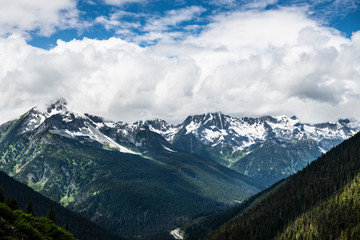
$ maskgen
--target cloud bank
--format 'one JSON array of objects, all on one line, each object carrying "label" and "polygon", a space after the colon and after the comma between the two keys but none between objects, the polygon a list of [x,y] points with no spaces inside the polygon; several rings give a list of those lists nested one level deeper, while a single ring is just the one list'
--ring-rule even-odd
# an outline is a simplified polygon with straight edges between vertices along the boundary
[{"label": "cloud bank", "polygon": [[[144,47],[118,38],[103,40],[82,39],[68,42],[58,41],[57,46],[49,50],[38,49],[27,44],[23,38],[15,34],[0,40],[0,123],[16,117],[35,105],[41,105],[61,96],[66,98],[74,110],[101,115],[113,120],[132,121],[157,117],[174,122],[182,121],[189,114],[219,111],[236,116],[256,116],[270,114],[279,114],[296,115],[303,121],[314,122],[332,120],[347,117],[360,118],[357,108],[360,104],[360,31],[353,34],[351,39],[344,38],[336,30],[319,26],[315,21],[308,19],[302,8],[283,8],[279,10],[234,12],[216,16],[199,35],[186,37],[182,40],[174,42],[160,41],[156,45]],[[168,19],[164,26],[172,22]]]},{"label": "cloud bank", "polygon": [[76,28],[80,28],[80,23],[78,19],[79,11],[76,6],[78,1],[74,0],[30,0],[32,1],[24,0],[14,0],[10,1],[6,0],[0,0],[0,36],[13,33],[22,34],[34,31],[41,36],[49,36],[60,29]]}]

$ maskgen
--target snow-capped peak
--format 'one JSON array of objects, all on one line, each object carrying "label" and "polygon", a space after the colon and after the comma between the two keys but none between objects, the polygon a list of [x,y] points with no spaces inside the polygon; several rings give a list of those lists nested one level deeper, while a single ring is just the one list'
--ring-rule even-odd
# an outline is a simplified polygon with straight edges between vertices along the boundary
[{"label": "snow-capped peak", "polygon": [[49,105],[46,111],[42,112],[35,108],[31,109],[25,116],[21,129],[21,133],[23,133],[37,129],[40,125],[45,124],[50,125],[49,131],[56,134],[71,138],[82,137],[87,137],[92,140],[100,143],[107,148],[117,149],[121,152],[135,154],[139,154],[119,144],[115,140],[104,134],[99,130],[102,126],[110,123],[106,122],[101,118],[89,117],[92,115],[85,115],[68,110],[67,105],[67,101],[62,98]]},{"label": "snow-capped peak", "polygon": [[[150,129],[162,135],[169,141],[173,143],[175,138],[177,142],[183,136],[190,134],[194,135],[202,143],[213,147],[218,146],[226,146],[230,147],[235,151],[249,149],[246,151],[251,151],[251,147],[272,138],[285,144],[293,141],[297,141],[305,138],[309,138],[317,142],[322,149],[328,150],[333,146],[325,142],[341,141],[353,135],[360,129],[360,125],[347,119],[332,123],[311,124],[303,123],[295,116],[290,117],[286,116],[266,116],[258,118],[244,117],[232,117],[219,112],[188,116],[182,124],[176,126],[168,125],[165,127],[158,128],[156,124],[152,124]],[[330,141],[322,141],[327,139]]]}]

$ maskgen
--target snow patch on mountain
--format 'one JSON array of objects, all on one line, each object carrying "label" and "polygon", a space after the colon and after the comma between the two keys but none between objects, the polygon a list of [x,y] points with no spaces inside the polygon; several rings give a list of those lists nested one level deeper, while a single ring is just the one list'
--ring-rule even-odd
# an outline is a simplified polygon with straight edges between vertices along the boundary
[{"label": "snow patch on mountain", "polygon": [[230,146],[235,151],[242,151],[249,152],[254,146],[262,143],[269,139],[275,139],[280,142],[282,146],[286,146],[286,144],[304,139],[311,139],[317,142],[321,152],[328,151],[334,142],[342,141],[350,137],[360,130],[360,123],[355,121],[343,120],[336,122],[331,122],[316,124],[301,123],[295,116],[291,117],[283,116],[266,116],[258,118],[240,117],[233,117],[225,115],[219,112],[211,113],[199,115],[189,116],[183,123],[176,126],[170,125],[162,125],[161,129],[156,128],[156,125],[149,123],[151,130],[160,134],[166,138],[171,143],[180,138],[182,134],[192,134],[204,144],[214,147],[219,146]]},{"label": "snow patch on mountain", "polygon": [[201,123],[198,123],[192,122],[184,128],[186,128],[186,134],[193,133],[195,133],[196,135],[197,131],[196,131],[201,125]]},{"label": "snow patch on mountain", "polygon": [[150,131],[154,132],[164,137],[168,142],[172,142],[174,137],[176,133],[180,130],[181,126],[177,125],[178,126],[174,126],[170,124],[169,124],[165,121],[160,119],[156,119],[154,120],[140,121],[136,122],[136,124],[140,124],[142,126],[146,126],[148,127]]},{"label": "snow patch on mountain", "polygon": [[[49,106],[45,112],[42,112],[35,108],[31,109],[27,114],[20,132],[22,133],[34,130],[36,129],[48,119],[48,120],[52,126],[49,131],[55,134],[71,138],[83,137],[87,137],[92,140],[100,143],[105,146],[115,149],[118,149],[120,152],[132,154],[140,154],[121,145],[109,137],[102,133],[99,129],[104,126],[113,127],[116,125],[111,122],[97,122],[93,121],[86,116],[79,113],[69,111],[67,108],[67,103],[65,99],[60,99]],[[58,118],[55,120],[51,120],[51,118]]]},{"label": "snow patch on mountain", "polygon": [[166,150],[170,152],[178,152],[176,151],[171,149],[163,145],[161,146]]}]

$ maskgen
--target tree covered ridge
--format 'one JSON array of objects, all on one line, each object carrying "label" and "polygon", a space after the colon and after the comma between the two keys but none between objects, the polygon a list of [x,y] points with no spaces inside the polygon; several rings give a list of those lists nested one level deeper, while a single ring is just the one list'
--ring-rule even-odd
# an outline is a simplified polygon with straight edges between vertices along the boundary
[{"label": "tree covered ridge", "polygon": [[6,202],[8,203],[3,202],[4,198],[2,194],[2,189],[0,186],[0,239],[3,240],[27,239],[36,240],[75,240],[74,236],[70,233],[64,229],[56,225],[53,220],[48,217],[34,217],[35,213],[33,209],[31,204],[28,204],[26,209],[27,213],[24,212],[19,209],[16,200],[12,198]]},{"label": "tree covered ridge", "polygon": [[[291,177],[275,192],[252,208],[225,224],[207,238],[219,240],[224,239],[273,239],[280,234],[302,214],[325,202],[328,198],[342,190],[348,184],[360,173],[360,133],[345,141],[322,156],[301,171]],[[339,226],[346,232],[349,226],[341,223],[340,219],[332,219],[335,225]],[[336,238],[330,228],[331,234],[328,238]]]},{"label": "tree covered ridge", "polygon": [[299,216],[294,222],[288,225],[284,231],[275,238],[276,240],[299,239],[357,239],[360,235],[360,172],[352,182],[346,185],[343,190],[332,195],[328,200],[321,202],[315,207]]},{"label": "tree covered ridge", "polygon": [[[18,207],[26,209],[26,212],[31,213],[32,209],[34,211],[36,216],[48,216],[51,203],[56,214],[56,224],[64,228],[66,228],[74,235],[76,239],[83,240],[121,240],[122,238],[96,225],[87,219],[63,207],[38,193],[29,187],[19,182],[0,171],[0,182],[3,188],[5,197],[10,197],[9,202],[13,196],[18,204]],[[31,201],[31,208],[27,206],[29,201]]]}]

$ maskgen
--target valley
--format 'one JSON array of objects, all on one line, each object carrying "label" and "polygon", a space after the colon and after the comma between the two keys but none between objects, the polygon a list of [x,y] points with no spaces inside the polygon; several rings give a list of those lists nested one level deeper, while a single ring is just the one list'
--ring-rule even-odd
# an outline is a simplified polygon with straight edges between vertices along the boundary
[{"label": "valley", "polygon": [[172,229],[200,216],[205,216],[218,213],[246,200],[263,190],[275,182],[299,171],[327,149],[353,135],[359,128],[358,123],[347,120],[314,125],[301,123],[296,118],[280,117],[246,118],[235,118],[218,113],[193,116],[189,117],[181,124],[174,126],[162,120],[146,121],[139,121],[132,124],[110,121],[94,115],[76,113],[69,110],[65,99],[60,99],[42,112],[34,108],[18,118],[0,126],[0,166],[1,170],[47,197],[114,233],[126,238],[143,239],[168,239],[170,230],[174,237],[181,238],[179,232]]}]

